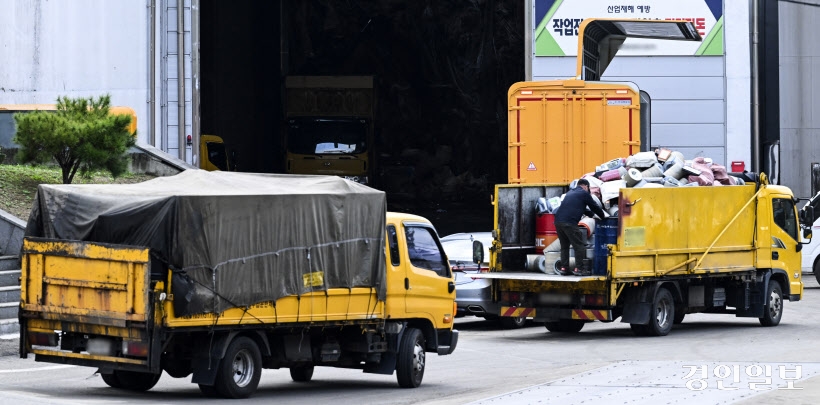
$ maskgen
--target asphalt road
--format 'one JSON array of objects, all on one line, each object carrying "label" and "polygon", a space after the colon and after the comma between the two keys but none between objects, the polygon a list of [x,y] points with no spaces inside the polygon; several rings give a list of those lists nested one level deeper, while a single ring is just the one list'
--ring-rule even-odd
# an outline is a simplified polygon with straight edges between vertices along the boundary
[{"label": "asphalt road", "polygon": [[[249,404],[275,402],[279,404],[330,403],[336,405],[369,403],[392,404],[656,404],[677,403],[758,405],[775,403],[820,404],[820,353],[815,348],[820,329],[820,290],[812,275],[807,275],[804,300],[796,303],[787,302],[782,323],[774,328],[760,327],[758,320],[713,314],[691,314],[666,337],[635,337],[626,323],[590,323],[577,335],[550,333],[538,324],[518,330],[501,330],[493,323],[474,318],[461,318],[456,322],[461,334],[458,349],[450,356],[429,355],[423,385],[416,389],[400,389],[394,376],[364,374],[355,370],[317,368],[312,383],[292,383],[287,370],[264,370],[257,394],[242,402]],[[204,400],[197,387],[186,379],[174,379],[165,374],[155,388],[146,393],[131,393],[110,388],[89,368],[40,363],[14,356],[0,357],[0,404],[191,403]],[[17,340],[0,341],[2,353],[16,353]],[[786,391],[790,380],[795,389]],[[701,370],[707,374],[700,379]]]}]

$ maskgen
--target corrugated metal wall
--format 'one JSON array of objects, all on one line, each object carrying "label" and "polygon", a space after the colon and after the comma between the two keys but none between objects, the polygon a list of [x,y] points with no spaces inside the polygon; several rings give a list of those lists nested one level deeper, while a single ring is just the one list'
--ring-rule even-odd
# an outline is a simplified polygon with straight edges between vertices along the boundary
[{"label": "corrugated metal wall", "polygon": [[[602,78],[606,81],[632,81],[652,98],[650,147],[661,146],[682,151],[686,157],[705,156],[713,158],[716,162],[730,166],[733,161],[743,161],[747,170],[752,170],[752,136],[750,46],[750,2],[723,1],[724,33],[723,31],[723,56],[616,56]],[[576,57],[531,56],[532,80],[545,80],[575,76]]]},{"label": "corrugated metal wall", "polygon": [[0,6],[0,104],[27,104],[31,103],[54,104],[58,96],[80,97],[97,96],[107,93],[111,95],[113,104],[132,107],[137,112],[140,141],[147,139],[145,122],[147,93],[147,7],[144,1],[117,2],[102,0],[53,1],[41,0],[3,0]]},{"label": "corrugated metal wall", "polygon": [[811,191],[810,178],[810,167],[812,162],[820,162],[820,43],[813,34],[815,26],[820,19],[820,0],[803,0],[802,3],[817,3],[817,6],[787,2],[779,2],[780,42],[780,126],[781,144],[780,153],[781,183],[791,188],[798,197],[808,197]]},{"label": "corrugated metal wall", "polygon": [[[716,56],[659,56],[649,57],[632,56],[628,57],[616,57],[606,71],[601,81],[632,81],[642,90],[647,92],[652,100],[651,120],[652,124],[650,146],[670,148],[681,151],[688,158],[699,156],[711,157],[717,162],[726,162],[725,108],[726,96],[723,71],[724,57]],[[574,76],[576,57],[541,57],[535,59],[533,66],[533,80],[546,80]]]}]

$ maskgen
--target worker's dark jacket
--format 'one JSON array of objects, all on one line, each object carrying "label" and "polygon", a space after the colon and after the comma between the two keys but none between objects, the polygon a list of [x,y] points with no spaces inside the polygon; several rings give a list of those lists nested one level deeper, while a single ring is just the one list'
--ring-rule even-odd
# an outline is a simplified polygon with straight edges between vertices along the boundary
[{"label": "worker's dark jacket", "polygon": [[562,223],[577,224],[580,220],[588,207],[595,214],[601,219],[605,218],[605,214],[599,205],[595,201],[589,192],[580,187],[574,189],[569,191],[564,197],[554,219],[554,223]]}]

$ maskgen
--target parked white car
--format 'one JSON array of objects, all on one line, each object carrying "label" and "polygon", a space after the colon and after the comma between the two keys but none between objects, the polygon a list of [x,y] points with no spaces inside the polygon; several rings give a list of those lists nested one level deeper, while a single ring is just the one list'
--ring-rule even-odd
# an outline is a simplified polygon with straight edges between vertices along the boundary
[{"label": "parked white car", "polygon": [[820,283],[820,219],[816,220],[812,227],[812,231],[813,237],[810,243],[806,245],[804,245],[801,251],[802,255],[802,272],[813,272],[818,283]]}]

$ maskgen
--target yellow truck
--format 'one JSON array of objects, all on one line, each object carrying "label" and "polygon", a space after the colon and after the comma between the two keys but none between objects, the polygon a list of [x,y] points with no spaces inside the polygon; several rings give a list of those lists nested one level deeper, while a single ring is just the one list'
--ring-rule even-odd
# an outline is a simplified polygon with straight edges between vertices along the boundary
[{"label": "yellow truck", "polygon": [[490,252],[490,272],[472,277],[492,279],[494,300],[501,306],[500,316],[526,317],[545,322],[547,330],[555,332],[579,332],[588,321],[627,322],[637,335],[665,336],[687,313],[706,312],[758,318],[763,326],[776,326],[781,320],[784,300],[797,301],[802,297],[800,220],[810,226],[813,213],[797,213],[796,200],[789,188],[768,184],[765,175],[749,175],[748,184],[719,187],[620,188],[618,199],[618,216],[601,221],[605,232],[596,232],[595,247],[597,267],[591,276],[563,276],[540,271],[527,260],[535,252],[536,200],[560,196],[568,190],[568,184],[599,164],[644,150],[641,141],[648,130],[648,109],[636,84],[598,81],[625,37],[689,40],[701,40],[691,23],[672,21],[630,20],[585,20],[579,28],[579,50],[576,77],[568,80],[516,83],[509,90],[509,185],[496,185],[494,199],[494,240]]},{"label": "yellow truck", "polygon": [[285,157],[285,172],[291,174],[308,174],[335,175],[367,185],[375,186],[375,120],[376,94],[373,76],[286,76],[285,81],[284,108],[285,126],[283,130]]},{"label": "yellow truck", "polygon": [[181,174],[132,185],[40,185],[27,229],[22,251],[20,356],[33,354],[36,361],[96,367],[107,386],[131,390],[148,390],[156,384],[163,371],[175,379],[189,376],[206,396],[237,398],[250,396],[258,386],[262,369],[289,368],[293,381],[310,381],[315,366],[360,369],[367,373],[396,374],[400,387],[418,387],[423,380],[426,353],[451,354],[457,345],[458,331],[453,329],[455,282],[434,228],[424,217],[385,212],[385,193],[333,176],[302,176],[190,170]]},{"label": "yellow truck", "polygon": [[204,170],[211,171],[219,170],[224,171],[235,171],[235,162],[230,157],[224,141],[220,136],[204,134],[200,136],[200,168]]},{"label": "yellow truck", "polygon": [[526,317],[545,322],[547,329],[554,332],[579,332],[588,321],[610,322],[620,318],[639,335],[663,336],[669,333],[673,324],[682,322],[685,314],[701,312],[733,314],[739,317],[757,317],[763,326],[776,326],[782,317],[784,300],[795,301],[802,299],[800,223],[793,194],[787,187],[768,185],[763,175],[757,184],[718,187],[622,188],[619,197],[619,216],[601,221],[610,231],[596,231],[596,256],[603,246],[603,269],[588,276],[565,276],[528,270],[526,256],[532,253],[534,207],[538,197],[560,195],[566,188],[561,185],[497,185],[495,201],[495,239],[490,250],[490,272],[473,277],[493,279],[494,293],[501,307],[499,316]]}]

